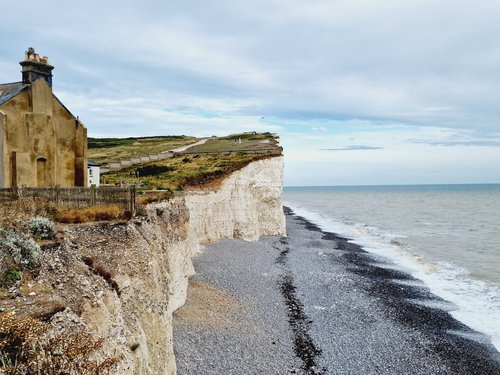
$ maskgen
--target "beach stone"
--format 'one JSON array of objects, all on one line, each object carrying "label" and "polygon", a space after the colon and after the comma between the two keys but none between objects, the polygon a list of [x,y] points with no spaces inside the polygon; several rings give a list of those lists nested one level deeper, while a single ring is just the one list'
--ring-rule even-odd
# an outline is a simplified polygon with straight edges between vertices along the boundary
[{"label": "beach stone", "polygon": [[[194,261],[196,275],[191,279],[186,305],[174,313],[174,347],[178,375],[197,374],[416,374],[422,375],[449,374],[500,374],[500,355],[485,336],[473,331],[453,318],[448,311],[434,308],[445,302],[430,293],[426,286],[408,286],[395,281],[412,280],[411,276],[386,265],[385,260],[372,256],[359,247],[332,233],[325,233],[313,224],[287,210],[287,237],[263,237],[256,244],[240,240],[223,240],[207,247]],[[416,303],[411,301],[428,301],[433,303]]]}]

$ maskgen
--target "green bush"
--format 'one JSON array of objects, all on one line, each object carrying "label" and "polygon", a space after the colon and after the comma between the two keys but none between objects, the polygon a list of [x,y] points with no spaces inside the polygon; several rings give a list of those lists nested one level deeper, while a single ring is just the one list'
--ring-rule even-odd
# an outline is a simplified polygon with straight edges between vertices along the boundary
[{"label": "green bush", "polygon": [[155,176],[159,175],[160,174],[173,171],[175,168],[170,166],[166,166],[155,164],[151,164],[153,165],[146,165],[137,169],[136,172],[138,177]]},{"label": "green bush", "polygon": [[11,258],[15,265],[16,264],[24,268],[33,268],[37,266],[40,254],[40,246],[32,239],[20,234],[11,233],[4,238],[0,240],[0,258],[5,259]]},{"label": "green bush", "polygon": [[15,284],[22,279],[22,272],[15,268],[8,268],[4,270],[6,271],[1,272],[0,276],[0,280],[1,286],[9,287]]},{"label": "green bush", "polygon": [[54,223],[50,220],[44,217],[36,217],[26,222],[26,227],[29,231],[35,238],[44,239],[53,239],[55,236],[55,228]]},{"label": "green bush", "polygon": [[31,238],[23,234],[19,234],[14,232],[0,231],[0,287],[10,287],[16,284],[22,278],[23,270],[35,268],[39,263],[39,259],[41,251],[40,246]]}]

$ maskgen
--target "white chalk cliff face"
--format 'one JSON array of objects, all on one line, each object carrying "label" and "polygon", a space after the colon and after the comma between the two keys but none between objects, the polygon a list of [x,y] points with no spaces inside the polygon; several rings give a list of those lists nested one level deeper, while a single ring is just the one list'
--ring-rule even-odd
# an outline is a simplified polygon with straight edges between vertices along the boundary
[{"label": "white chalk cliff face", "polygon": [[[261,235],[285,235],[285,220],[282,204],[283,156],[257,161],[252,163],[228,177],[218,190],[189,191],[181,200],[180,205],[185,204],[189,213],[189,219],[187,223],[187,238],[190,244],[189,248],[196,250],[189,255],[189,261],[202,244],[208,244],[223,238],[239,238],[251,241],[258,240]],[[182,276],[173,279],[173,283],[184,283],[175,289],[183,293],[179,301],[174,301],[173,306],[175,310],[184,304],[187,278]],[[191,268],[185,270],[180,267],[175,267],[177,271],[182,269],[182,274],[192,274]],[[177,259],[170,258],[171,263],[176,264]],[[182,258],[180,264],[184,265]]]},{"label": "white chalk cliff face", "polygon": [[[81,225],[67,228],[68,239],[65,248],[66,253],[62,262],[61,268],[73,275],[58,281],[64,284],[59,297],[65,300],[68,306],[79,306],[81,317],[72,319],[104,339],[104,346],[96,355],[101,358],[119,356],[123,358],[116,369],[116,374],[176,374],[172,337],[172,313],[185,303],[189,275],[194,275],[192,259],[203,245],[225,238],[237,237],[247,240],[256,240],[263,235],[285,235],[285,220],[282,207],[283,156],[253,162],[225,179],[221,186],[215,190],[186,192],[167,202],[150,204],[146,207],[147,215],[142,219],[135,219],[125,225]],[[101,278],[88,270],[82,260],[82,256],[89,256],[109,270],[120,287],[120,295]],[[62,324],[70,324],[72,311],[68,308],[59,318]],[[47,273],[46,278],[57,277]],[[73,291],[64,295],[64,289]]]}]

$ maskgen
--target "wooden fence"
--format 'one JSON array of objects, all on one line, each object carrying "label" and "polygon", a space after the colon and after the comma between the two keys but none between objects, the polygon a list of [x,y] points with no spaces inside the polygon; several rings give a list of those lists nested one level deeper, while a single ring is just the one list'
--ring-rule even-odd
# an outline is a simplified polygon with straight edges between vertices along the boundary
[{"label": "wooden fence", "polygon": [[156,154],[152,154],[144,156],[138,157],[133,157],[105,163],[101,164],[100,172],[102,174],[110,172],[117,171],[136,165],[150,162],[155,161],[163,160],[168,158],[172,158],[175,155],[173,151],[166,151]]},{"label": "wooden fence", "polygon": [[133,213],[135,212],[135,187],[131,186],[121,187],[117,186],[107,187],[92,187],[88,188],[82,187],[60,188],[56,187],[38,188],[25,187],[19,188],[6,188],[0,189],[0,202],[15,200],[20,198],[37,199],[45,200],[59,207],[79,208],[102,205],[117,205]]}]

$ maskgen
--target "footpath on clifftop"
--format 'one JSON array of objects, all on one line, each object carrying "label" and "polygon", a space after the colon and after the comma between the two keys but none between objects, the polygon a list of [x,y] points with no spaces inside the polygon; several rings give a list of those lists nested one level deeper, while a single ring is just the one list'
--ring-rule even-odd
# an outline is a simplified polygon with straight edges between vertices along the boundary
[{"label": "footpath on clifftop", "polygon": [[325,232],[287,209],[287,237],[265,237],[255,244],[239,240],[224,240],[207,247],[195,260],[196,276],[192,278],[186,305],[174,313],[174,348],[179,375],[198,374],[430,374],[500,374],[500,355],[485,336],[473,331],[450,316],[448,312],[435,307],[446,304],[415,279],[334,234]]}]

